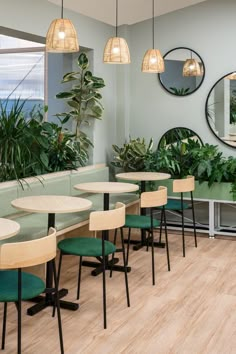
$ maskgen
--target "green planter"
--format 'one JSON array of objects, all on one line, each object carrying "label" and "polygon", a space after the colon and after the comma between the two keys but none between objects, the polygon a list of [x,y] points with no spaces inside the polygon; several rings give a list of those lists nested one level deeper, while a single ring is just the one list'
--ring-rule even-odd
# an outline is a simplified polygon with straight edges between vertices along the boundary
[{"label": "green planter", "polygon": [[[193,193],[194,198],[204,199],[209,200],[207,199],[218,200],[233,201],[233,194],[229,191],[231,191],[232,187],[231,183],[221,182],[223,183],[215,183],[210,187],[208,186],[208,182],[203,182],[200,184],[197,180],[195,183],[195,190]],[[166,186],[168,189],[168,196],[175,196],[176,198],[176,193],[173,193],[172,188],[173,179],[170,179],[168,180],[159,181],[155,183],[156,187],[159,186]]]}]

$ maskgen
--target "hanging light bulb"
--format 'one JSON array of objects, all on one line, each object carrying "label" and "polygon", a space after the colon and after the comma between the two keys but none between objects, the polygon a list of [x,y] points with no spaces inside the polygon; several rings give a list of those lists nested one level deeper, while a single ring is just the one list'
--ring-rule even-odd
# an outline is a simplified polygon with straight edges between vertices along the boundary
[{"label": "hanging light bulb", "polygon": [[114,37],[109,38],[104,49],[103,62],[107,64],[129,64],[130,62],[130,54],[128,45],[125,39],[117,36],[118,32],[118,0],[116,0],[116,36]]},{"label": "hanging light bulb", "polygon": [[61,18],[53,20],[48,30],[46,37],[46,51],[50,52],[59,53],[66,53],[77,52],[79,51],[79,47],[77,35],[75,28],[72,22],[68,19],[63,19],[63,0],[62,0],[61,5]]},{"label": "hanging light bulb", "polygon": [[187,59],[184,64],[183,69],[183,76],[187,77],[194,76],[200,76],[204,75],[202,74],[200,66],[196,59],[193,59],[192,56],[192,51],[190,51],[191,55],[191,59]]},{"label": "hanging light bulb", "polygon": [[149,73],[160,73],[164,72],[165,69],[163,57],[158,49],[154,49],[155,40],[154,39],[154,0],[153,0],[152,5],[152,35],[153,45],[153,49],[151,49],[147,50],[144,56],[142,64],[142,72]]}]

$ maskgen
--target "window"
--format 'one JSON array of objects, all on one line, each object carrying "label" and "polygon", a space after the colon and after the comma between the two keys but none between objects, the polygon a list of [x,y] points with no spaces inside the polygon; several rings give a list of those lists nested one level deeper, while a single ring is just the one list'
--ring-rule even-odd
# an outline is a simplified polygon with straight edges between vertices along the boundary
[{"label": "window", "polygon": [[15,101],[15,99],[26,100],[25,107],[25,111],[31,111],[34,105],[45,105],[45,46],[38,43],[13,37],[6,36],[0,34],[0,100],[4,103],[7,99],[9,102],[9,109],[11,102]]}]

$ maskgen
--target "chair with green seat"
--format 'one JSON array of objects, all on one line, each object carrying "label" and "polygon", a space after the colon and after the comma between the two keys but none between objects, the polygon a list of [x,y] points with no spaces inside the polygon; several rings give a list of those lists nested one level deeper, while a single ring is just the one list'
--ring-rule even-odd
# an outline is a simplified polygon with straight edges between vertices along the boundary
[{"label": "chair with green seat", "polygon": [[[79,264],[77,296],[79,300],[80,292],[81,270],[83,257],[95,257],[101,259],[103,268],[103,308],[104,328],[107,328],[106,311],[106,278],[105,274],[107,257],[115,253],[116,251],[116,246],[112,243],[106,240],[105,239],[104,231],[114,230],[123,226],[125,222],[125,205],[122,203],[117,203],[115,210],[99,211],[91,212],[89,220],[89,231],[102,231],[102,239],[93,237],[84,237],[68,238],[63,240],[58,243],[58,247],[60,251],[60,255],[58,273],[58,283],[60,278],[62,259],[62,255],[72,255],[80,257]],[[125,282],[126,290],[127,302],[128,308],[130,305],[128,284],[127,269],[125,262],[125,254],[123,234],[121,236],[124,267]]]},{"label": "chair with green seat", "polygon": [[169,251],[167,230],[166,226],[165,211],[165,205],[167,202],[167,187],[160,186],[157,191],[145,192],[141,193],[140,204],[141,209],[150,209],[150,215],[137,215],[127,214],[124,227],[129,229],[128,234],[128,244],[126,261],[128,265],[129,250],[131,234],[131,229],[135,228],[137,229],[146,230],[148,233],[148,238],[146,239],[147,245],[147,251],[149,243],[151,243],[152,253],[152,284],[155,285],[155,274],[154,251],[154,229],[160,226],[160,221],[153,217],[153,212],[157,207],[161,207],[163,211],[163,218],[165,230],[166,248],[168,269],[170,272],[170,264]]},{"label": "chair with green seat", "polygon": [[[184,211],[190,208],[192,209],[193,227],[194,233],[195,247],[197,247],[197,238],[196,231],[195,214],[194,209],[193,192],[195,188],[195,180],[194,176],[187,176],[186,178],[173,180],[173,193],[180,194],[180,200],[168,199],[168,201],[165,207],[166,211],[180,212],[181,214],[182,228],[182,239],[183,257],[185,257],[185,230],[184,215]],[[191,206],[190,204],[184,202],[183,199],[184,193],[190,193],[191,202]],[[162,230],[160,228],[160,242],[161,240],[161,232]]]},{"label": "chair with green seat", "polygon": [[[22,330],[21,325],[22,301],[31,299],[37,296],[43,292],[55,293],[55,299],[57,311],[60,345],[60,349],[62,354],[64,353],[63,344],[62,330],[58,292],[55,263],[56,251],[56,230],[52,228],[49,231],[49,235],[42,238],[29,241],[13,243],[5,243],[0,246],[0,302],[4,302],[4,307],[2,333],[2,349],[5,349],[6,324],[7,318],[7,306],[8,302],[14,302],[16,305],[18,316],[17,354],[21,354],[21,334]],[[55,289],[45,289],[46,287],[44,281],[39,277],[29,273],[22,272],[22,268],[29,267],[42,264],[50,261],[53,268],[53,272],[55,285]]]}]

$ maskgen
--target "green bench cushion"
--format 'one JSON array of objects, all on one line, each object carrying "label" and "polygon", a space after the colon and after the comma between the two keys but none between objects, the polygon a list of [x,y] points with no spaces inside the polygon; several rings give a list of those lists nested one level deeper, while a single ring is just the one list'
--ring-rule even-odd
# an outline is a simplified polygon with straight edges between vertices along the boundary
[{"label": "green bench cushion", "polygon": [[[8,271],[0,271],[0,302],[16,302],[18,298],[18,271],[6,270]],[[22,272],[22,300],[27,300],[33,298],[38,295],[42,293],[45,289],[45,283],[38,277],[32,274],[28,273]]]},{"label": "green bench cushion", "polygon": [[[80,256],[94,257],[98,257],[102,256],[102,240],[97,238],[81,237],[77,238],[68,238],[63,240],[58,243],[58,247],[63,253]],[[116,246],[110,242],[109,241],[105,241],[105,254],[106,256],[115,252],[116,250]]]},{"label": "green bench cushion", "polygon": [[3,216],[10,215],[16,213],[16,209],[11,206],[11,201],[17,198],[18,198],[17,189],[17,185],[9,187],[0,189],[0,201],[1,205],[0,210],[0,217],[5,217]]}]

